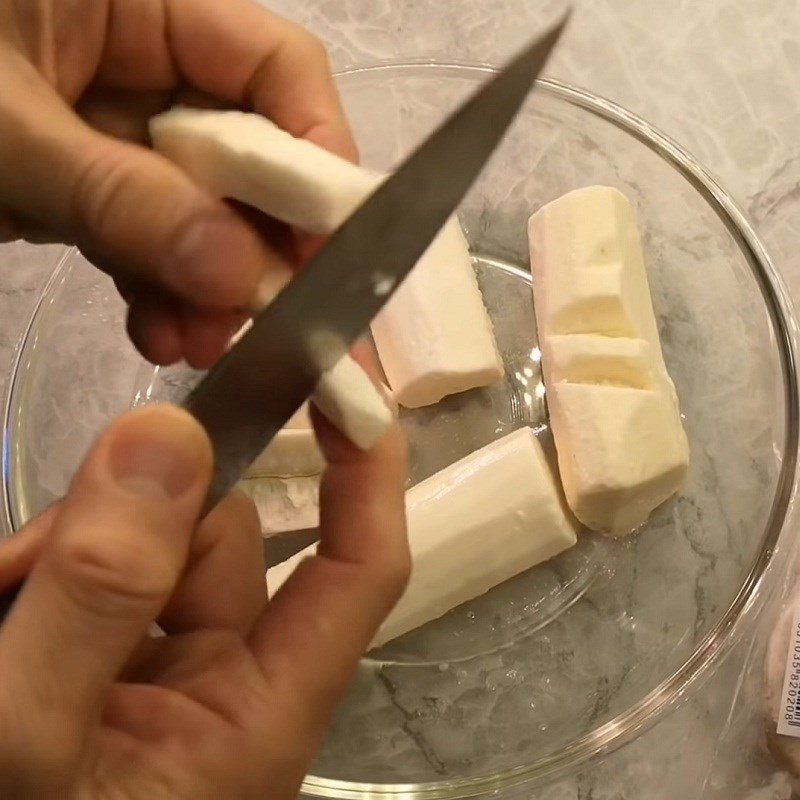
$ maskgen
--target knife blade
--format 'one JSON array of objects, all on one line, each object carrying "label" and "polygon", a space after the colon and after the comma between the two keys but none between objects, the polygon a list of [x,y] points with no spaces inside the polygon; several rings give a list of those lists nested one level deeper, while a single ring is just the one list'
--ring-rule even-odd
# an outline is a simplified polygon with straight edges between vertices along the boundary
[{"label": "knife blade", "polygon": [[247,468],[315,388],[322,374],[344,356],[405,278],[472,185],[506,131],[558,41],[569,17],[568,12],[558,24],[536,39],[461,105],[366,201],[333,236],[306,268],[255,318],[249,332],[223,356],[185,400],[183,405],[205,427],[214,447],[216,465],[206,505],[207,512],[234,486]]}]

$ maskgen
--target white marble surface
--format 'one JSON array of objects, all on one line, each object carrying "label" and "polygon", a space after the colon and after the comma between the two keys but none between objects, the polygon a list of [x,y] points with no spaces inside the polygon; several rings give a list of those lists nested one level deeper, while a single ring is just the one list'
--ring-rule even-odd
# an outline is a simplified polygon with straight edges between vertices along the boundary
[{"label": "white marble surface", "polygon": [[[678,140],[714,173],[751,217],[799,304],[800,296],[800,174],[800,6],[795,0],[585,0],[578,4],[567,42],[552,63],[548,75],[594,90],[633,110]],[[786,800],[792,795],[788,778],[768,758],[757,713],[761,649],[771,619],[765,614],[757,637],[744,639],[707,686],[637,741],[573,777],[531,794],[533,800]],[[277,0],[270,5],[314,29],[328,44],[336,68],[367,61],[413,57],[498,62],[542,23],[553,18],[565,4],[557,0]],[[14,344],[40,284],[57,258],[58,248],[37,248],[16,244],[0,248],[0,358],[10,364]]]}]

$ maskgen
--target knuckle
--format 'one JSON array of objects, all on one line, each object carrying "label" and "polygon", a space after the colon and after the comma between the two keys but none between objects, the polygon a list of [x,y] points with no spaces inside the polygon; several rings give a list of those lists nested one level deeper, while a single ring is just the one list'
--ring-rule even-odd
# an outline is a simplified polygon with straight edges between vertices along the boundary
[{"label": "knuckle", "polygon": [[158,606],[167,598],[173,589],[176,577],[174,570],[150,548],[146,548],[143,542],[121,541],[112,537],[99,537],[92,542],[80,537],[61,543],[58,558],[74,600],[91,611],[120,614],[137,614]]}]

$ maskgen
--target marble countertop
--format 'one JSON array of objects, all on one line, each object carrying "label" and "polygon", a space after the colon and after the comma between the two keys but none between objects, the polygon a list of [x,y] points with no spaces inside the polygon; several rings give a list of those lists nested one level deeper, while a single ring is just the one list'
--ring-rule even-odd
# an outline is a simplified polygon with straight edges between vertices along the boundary
[{"label": "marble countertop", "polygon": [[[547,75],[597,92],[636,112],[685,146],[713,173],[747,213],[783,275],[796,303],[800,303],[800,3],[794,0],[580,0],[567,39],[550,66]],[[532,793],[532,800],[785,800],[793,796],[789,778],[768,758],[758,714],[761,653],[772,615],[765,613],[756,636],[744,638],[705,687],[656,726],[629,745],[572,777]],[[499,62],[566,5],[561,0],[275,0],[270,7],[310,27],[328,43],[334,68],[386,59],[413,58]],[[0,247],[3,270],[0,282],[0,360],[9,365],[19,333],[43,280],[54,265],[61,248],[14,244]]]}]

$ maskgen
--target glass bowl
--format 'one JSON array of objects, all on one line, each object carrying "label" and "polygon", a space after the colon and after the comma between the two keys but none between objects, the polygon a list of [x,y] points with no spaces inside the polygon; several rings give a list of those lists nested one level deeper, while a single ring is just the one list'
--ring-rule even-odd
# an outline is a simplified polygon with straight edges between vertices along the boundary
[{"label": "glass bowl", "polygon": [[[506,380],[496,387],[451,398],[439,406],[405,413],[414,482],[519,425],[533,425],[547,445],[547,421],[536,346],[525,224],[531,211],[571,189],[601,182],[621,189],[637,208],[665,357],[679,393],[692,453],[690,479],[682,495],[662,506],[638,535],[618,541],[584,533],[578,547],[365,657],[303,790],[307,795],[331,797],[461,797],[526,790],[630,740],[707,676],[762,603],[774,548],[790,538],[787,522],[795,480],[798,431],[793,316],[785,291],[754,233],[730,199],[691,157],[640,119],[607,101],[559,83],[543,80],[460,210],[507,369]],[[4,505],[6,529],[13,530],[60,494],[92,438],[115,415],[141,400],[179,398],[196,375],[180,369],[155,371],[138,357],[124,337],[123,307],[111,284],[72,249],[53,272],[23,338],[9,393],[4,430]],[[392,63],[351,70],[336,76],[366,165],[388,170],[492,71],[487,67],[454,64]]]}]

